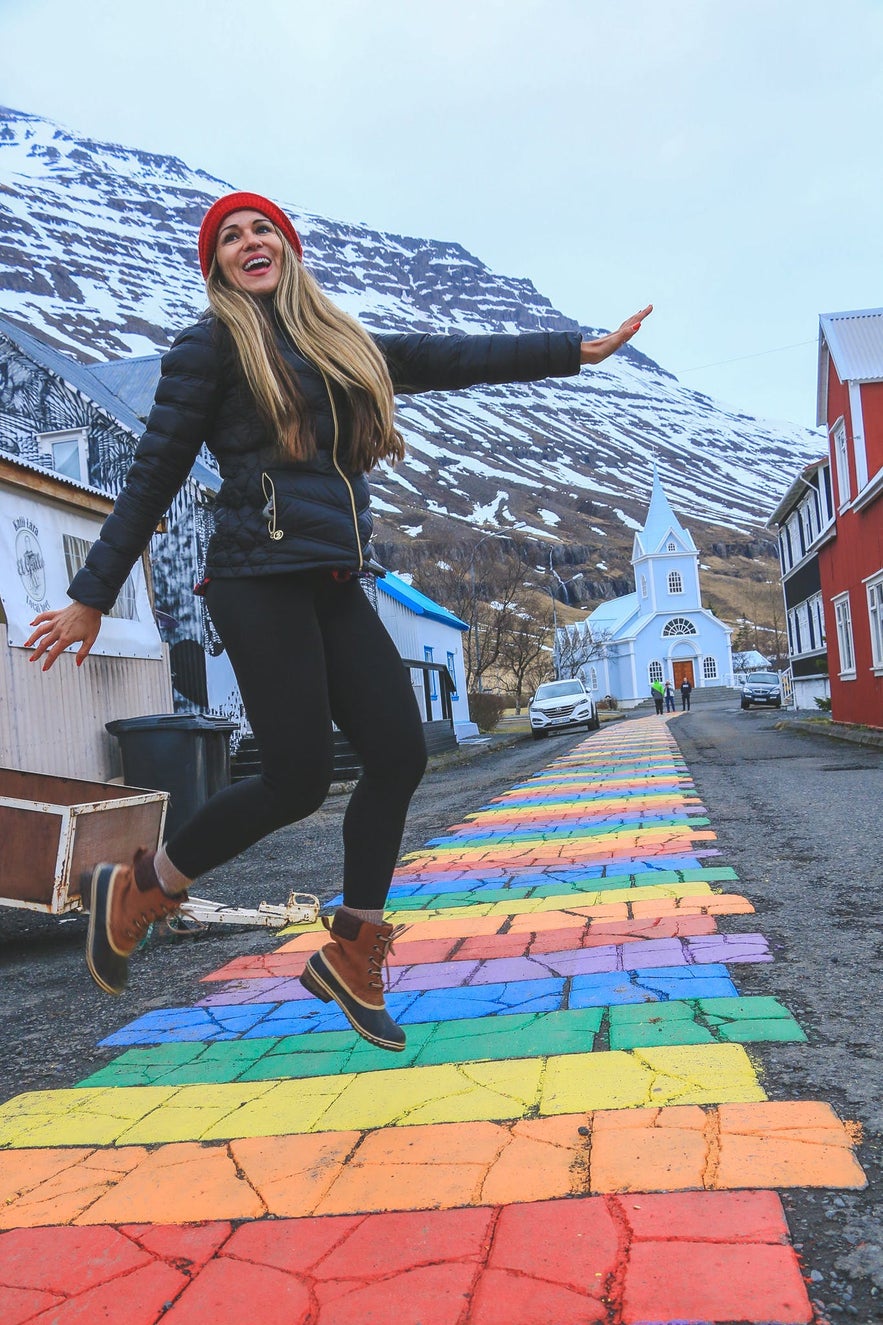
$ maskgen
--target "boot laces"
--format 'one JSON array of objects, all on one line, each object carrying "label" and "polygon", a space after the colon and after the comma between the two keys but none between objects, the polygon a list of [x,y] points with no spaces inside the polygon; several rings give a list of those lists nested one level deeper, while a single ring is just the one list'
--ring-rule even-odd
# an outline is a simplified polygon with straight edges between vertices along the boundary
[{"label": "boot laces", "polygon": [[382,990],[384,986],[383,974],[385,969],[387,991],[390,987],[389,964],[389,958],[394,952],[394,942],[405,930],[407,926],[402,924],[393,928],[388,935],[378,931],[375,936],[375,942],[371,952],[368,957],[369,985]]}]

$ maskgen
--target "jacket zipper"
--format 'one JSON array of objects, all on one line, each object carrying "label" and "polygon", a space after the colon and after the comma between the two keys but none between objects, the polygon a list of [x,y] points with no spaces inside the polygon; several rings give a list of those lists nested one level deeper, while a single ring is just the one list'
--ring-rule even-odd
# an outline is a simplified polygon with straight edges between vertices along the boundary
[{"label": "jacket zipper", "polygon": [[337,411],[331,386],[325,372],[319,369],[326,387],[330,403],[334,428],[334,434],[332,452],[332,461],[337,472],[345,484],[349,495],[357,551],[359,559],[359,571],[364,570],[364,561],[358,525],[358,519],[354,493],[350,482],[338,460],[339,424]]}]

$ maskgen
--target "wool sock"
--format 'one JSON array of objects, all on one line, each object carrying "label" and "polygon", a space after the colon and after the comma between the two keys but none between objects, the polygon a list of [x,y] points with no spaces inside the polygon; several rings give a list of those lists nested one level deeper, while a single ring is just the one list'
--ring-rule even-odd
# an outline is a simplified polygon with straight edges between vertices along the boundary
[{"label": "wool sock", "polygon": [[180,872],[167,855],[164,847],[160,847],[154,858],[153,865],[160,887],[165,894],[171,897],[178,897],[187,890],[192,881]]},{"label": "wool sock", "polygon": [[361,921],[373,924],[382,924],[384,915],[383,908],[377,909],[360,909],[352,907],[348,905],[344,905],[340,909],[357,918]]}]

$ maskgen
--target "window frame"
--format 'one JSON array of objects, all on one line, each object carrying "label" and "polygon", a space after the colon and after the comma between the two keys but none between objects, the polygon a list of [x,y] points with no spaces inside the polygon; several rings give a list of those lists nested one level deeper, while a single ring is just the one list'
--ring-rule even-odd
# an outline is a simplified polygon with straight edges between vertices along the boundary
[{"label": "window frame", "polygon": [[648,664],[648,680],[651,684],[655,681],[664,682],[664,671],[662,661],[658,659],[651,659]]},{"label": "window frame", "polygon": [[839,671],[839,677],[843,680],[855,680],[857,675],[853,629],[852,631],[851,608],[849,590],[842,594],[836,596],[831,599],[834,615],[837,639]]},{"label": "window frame", "polygon": [[[680,571],[676,569],[671,569],[667,575],[667,585],[669,594],[674,595],[682,595],[684,592],[683,578]],[[678,587],[674,587],[676,582]]]},{"label": "window frame", "polygon": [[832,447],[834,455],[837,476],[838,500],[838,510],[841,512],[848,508],[852,499],[851,482],[849,468],[849,450],[845,422],[842,418],[834,426],[832,430]]},{"label": "window frame", "polygon": [[[698,630],[694,623],[684,616],[676,616],[669,619],[662,628],[662,638],[694,637],[698,635]],[[682,621],[688,628],[671,630],[668,628]]]},{"label": "window frame", "polygon": [[[61,476],[83,484],[89,484],[88,430],[84,427],[79,428],[55,430],[47,432],[37,432],[35,436],[39,454],[50,461],[53,471]],[[79,467],[78,475],[67,474],[56,466],[55,459],[54,446],[65,441],[76,441]]]},{"label": "window frame", "polygon": [[[87,539],[62,531],[62,543],[66,572],[70,582],[84,565],[94,540]],[[131,571],[122,586],[113,607],[105,614],[111,618],[135,621],[141,620],[138,610],[136,587]]]},{"label": "window frame", "polygon": [[712,655],[706,655],[702,660],[702,664],[701,668],[703,680],[708,681],[714,681],[719,679],[719,674],[716,656]]},{"label": "window frame", "polygon": [[868,578],[865,583],[869,622],[871,649],[871,670],[877,675],[883,675],[883,569]]}]

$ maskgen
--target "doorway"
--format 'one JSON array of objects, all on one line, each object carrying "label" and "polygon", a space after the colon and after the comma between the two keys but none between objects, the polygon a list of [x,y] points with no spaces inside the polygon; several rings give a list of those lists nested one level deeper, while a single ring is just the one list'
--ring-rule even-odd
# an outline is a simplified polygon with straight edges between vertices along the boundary
[{"label": "doorway", "polygon": [[695,687],[694,671],[693,662],[690,660],[673,660],[672,664],[673,670],[673,683],[676,690],[680,687],[685,678],[690,683],[691,687]]}]

